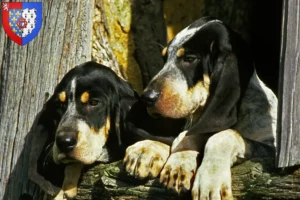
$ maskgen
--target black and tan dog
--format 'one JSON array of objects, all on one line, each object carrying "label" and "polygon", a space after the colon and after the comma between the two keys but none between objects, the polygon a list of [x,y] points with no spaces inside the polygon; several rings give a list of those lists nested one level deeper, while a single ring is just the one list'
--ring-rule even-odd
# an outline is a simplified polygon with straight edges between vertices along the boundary
[{"label": "black and tan dog", "polygon": [[[37,170],[45,179],[62,188],[55,199],[70,199],[75,197],[77,193],[77,186],[83,165],[87,164],[91,164],[97,161],[106,162],[123,158],[127,146],[137,141],[148,139],[155,140],[171,144],[177,134],[178,135],[183,124],[180,120],[173,124],[174,120],[166,119],[157,120],[150,117],[147,113],[146,107],[141,104],[138,100],[138,96],[131,86],[125,81],[120,78],[110,69],[94,62],[88,62],[74,68],[68,72],[57,86],[53,94],[45,104],[38,121],[38,126],[47,132],[47,141],[42,152],[39,157]],[[154,135],[162,135],[165,137],[159,137]],[[168,132],[174,136],[167,134]]]},{"label": "black and tan dog", "polygon": [[[140,178],[154,177],[160,175],[160,181],[167,187],[180,193],[184,191],[192,189],[193,199],[232,199],[231,178],[230,167],[240,158],[248,158],[255,155],[263,155],[274,149],[276,128],[277,108],[277,99],[273,92],[262,83],[255,72],[254,65],[249,48],[239,35],[234,32],[220,21],[206,16],[196,21],[180,32],[175,37],[162,52],[165,59],[165,64],[163,68],[149,83],[142,96],[148,107],[148,112],[153,115],[157,114],[172,118],[187,118],[187,123],[185,129],[174,141],[172,145],[167,145],[159,142],[141,141],[128,148],[124,160],[128,173]],[[199,157],[203,158],[200,164]]]}]

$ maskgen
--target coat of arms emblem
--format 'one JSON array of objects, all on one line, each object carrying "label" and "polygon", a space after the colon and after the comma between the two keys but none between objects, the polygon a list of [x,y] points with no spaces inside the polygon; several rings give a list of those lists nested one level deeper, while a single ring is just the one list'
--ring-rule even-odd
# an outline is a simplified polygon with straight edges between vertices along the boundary
[{"label": "coat of arms emblem", "polygon": [[2,2],[2,22],[4,29],[6,33],[13,41],[22,46],[28,43],[36,37],[41,27],[42,21],[42,2]]}]

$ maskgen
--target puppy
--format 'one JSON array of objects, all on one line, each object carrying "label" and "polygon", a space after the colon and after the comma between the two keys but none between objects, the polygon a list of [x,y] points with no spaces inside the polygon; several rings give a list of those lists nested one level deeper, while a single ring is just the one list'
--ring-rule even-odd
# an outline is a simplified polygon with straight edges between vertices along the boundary
[{"label": "puppy", "polygon": [[155,141],[141,141],[129,147],[126,151],[124,162],[129,173],[139,178],[156,177],[160,176],[160,181],[168,188],[180,193],[191,190],[193,199],[233,199],[231,185],[231,174],[230,167],[239,160],[255,156],[271,155],[274,151],[277,115],[277,99],[273,92],[258,78],[254,68],[254,64],[249,48],[243,39],[222,22],[210,17],[205,17],[196,21],[177,34],[174,38],[162,52],[165,62],[163,69],[152,79],[144,91],[142,97],[148,108],[150,114],[173,118],[186,118],[187,122],[184,131],[169,145]]},{"label": "puppy", "polygon": [[[139,97],[130,85],[125,81],[120,78],[110,69],[94,62],[87,62],[70,70],[56,87],[54,93],[45,104],[38,121],[38,126],[43,130],[47,132],[47,140],[44,146],[44,149],[39,156],[37,170],[44,178],[57,186],[61,187],[60,192],[56,195],[55,199],[71,199],[75,197],[77,193],[77,186],[83,166],[97,162],[108,162],[119,159],[123,157],[127,146],[137,141],[148,139],[155,140],[171,144],[175,137],[180,131],[180,123],[173,124],[174,120],[168,119],[158,120],[151,117],[147,114],[146,107],[138,101]],[[171,129],[174,136],[166,134]],[[164,137],[155,136],[155,134],[164,135]]]}]

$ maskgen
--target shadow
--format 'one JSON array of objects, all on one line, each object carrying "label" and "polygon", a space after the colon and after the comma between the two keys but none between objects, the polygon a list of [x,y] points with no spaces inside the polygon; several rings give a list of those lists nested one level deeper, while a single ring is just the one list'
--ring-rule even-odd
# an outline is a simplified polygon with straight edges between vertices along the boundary
[{"label": "shadow", "polygon": [[97,165],[95,169],[99,173],[99,177],[93,184],[93,188],[90,194],[92,200],[100,199],[104,200],[115,199],[120,199],[124,200],[129,199],[136,199],[159,200],[176,200],[185,199],[185,197],[179,197],[176,193],[169,191],[161,186],[158,179],[150,180],[140,180],[128,175],[125,171],[122,161],[118,161],[102,167]]},{"label": "shadow", "polygon": [[[141,72],[142,78],[142,88],[144,89],[152,78],[163,66],[163,59],[161,55],[162,50],[166,44],[167,38],[166,31],[166,26],[163,17],[163,5],[161,1],[143,0],[138,1],[133,1],[131,8],[132,21],[130,35],[129,34],[130,40],[134,41],[134,45],[128,45],[129,51],[135,52],[133,54],[134,58],[138,64]],[[131,66],[131,63],[128,63],[128,66]]]},{"label": "shadow", "polygon": [[262,2],[257,0],[253,1],[241,1],[233,0],[232,4],[225,4],[225,0],[222,7],[219,1],[217,6],[215,1],[204,0],[205,4],[205,11],[203,12],[203,16],[208,15],[213,16],[223,21],[242,36],[250,45],[252,49],[252,53],[254,57],[256,70],[259,76],[267,86],[271,88],[276,95],[278,92],[279,68],[280,43],[282,7],[282,0],[276,1],[269,0]]},{"label": "shadow", "polygon": [[47,164],[43,170],[41,170],[41,165],[43,165],[45,151],[44,150],[47,145],[48,135],[46,131],[40,129],[37,125],[38,121],[41,111],[36,117],[30,130],[24,139],[25,141],[24,146],[16,164],[14,165],[14,169],[10,174],[7,185],[4,195],[3,200],[18,200],[49,199],[53,199],[44,192],[45,190],[49,195],[53,196],[58,193],[63,179],[64,167],[56,165],[53,163]]}]

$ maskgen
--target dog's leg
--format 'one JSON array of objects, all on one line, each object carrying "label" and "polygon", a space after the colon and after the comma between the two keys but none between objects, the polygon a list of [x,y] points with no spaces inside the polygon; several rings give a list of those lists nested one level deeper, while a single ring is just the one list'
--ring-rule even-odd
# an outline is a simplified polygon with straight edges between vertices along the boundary
[{"label": "dog's leg", "polygon": [[126,167],[127,173],[131,175],[141,179],[148,178],[154,178],[158,176],[166,161],[170,154],[170,146],[160,142],[148,140],[143,140],[145,141],[140,141],[131,146],[127,148],[125,157],[123,161]]},{"label": "dog's leg", "polygon": [[[197,169],[198,164],[197,163],[197,159],[199,154],[198,151],[186,150],[185,151],[181,151],[177,152],[171,154],[166,163],[161,173],[160,178],[160,182],[166,187],[179,193],[183,193],[191,189],[192,180]],[[182,141],[185,136],[187,132],[188,131],[185,131],[179,134],[179,135],[174,141],[172,145],[172,151],[176,148],[178,144]]]},{"label": "dog's leg", "polygon": [[195,180],[193,185],[192,194],[194,200],[216,200],[227,199],[225,200],[233,199],[231,185],[231,169],[232,164],[236,162],[238,158],[244,158],[250,156],[253,147],[251,142],[249,142],[240,136],[240,134],[233,130],[229,129],[218,133],[209,138],[205,147],[204,156],[201,165],[198,170],[196,174]]},{"label": "dog's leg", "polygon": [[81,173],[82,167],[83,169],[83,164],[79,163],[71,163],[73,164],[68,164],[65,169],[64,179],[62,187],[62,189],[59,193],[54,199],[54,200],[58,200],[73,199],[77,194],[77,187],[78,183]]}]

